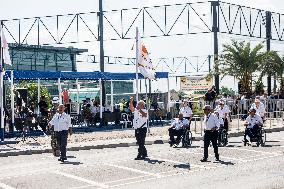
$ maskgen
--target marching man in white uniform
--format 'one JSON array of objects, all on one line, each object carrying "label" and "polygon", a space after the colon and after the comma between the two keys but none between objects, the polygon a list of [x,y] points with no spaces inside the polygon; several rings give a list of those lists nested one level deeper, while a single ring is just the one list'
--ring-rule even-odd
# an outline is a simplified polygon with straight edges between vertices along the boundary
[{"label": "marching man in white uniform", "polygon": [[64,111],[65,108],[63,104],[60,104],[58,107],[58,112],[54,115],[52,119],[49,123],[49,127],[53,127],[54,131],[57,135],[57,141],[59,146],[60,152],[60,159],[59,157],[58,161],[64,162],[64,160],[67,160],[66,153],[67,140],[68,136],[68,131],[71,136],[72,132],[72,128],[71,119],[70,115],[66,114]]},{"label": "marching man in white uniform", "polygon": [[210,144],[211,141],[212,143],[212,147],[213,145],[216,161],[219,161],[218,147],[217,143],[218,135],[218,131],[220,124],[219,120],[217,116],[211,112],[212,110],[211,106],[209,105],[205,105],[203,109],[204,111],[205,116],[204,117],[205,132],[204,139],[204,155],[202,159],[199,161],[204,162],[206,162],[208,158],[208,148]]},{"label": "marching man in white uniform", "polygon": [[145,141],[147,130],[148,113],[146,109],[145,108],[145,102],[141,100],[142,101],[139,101],[136,107],[137,108],[134,108],[133,101],[133,97],[130,98],[129,108],[134,115],[133,124],[133,126],[135,130],[135,135],[137,142],[138,146],[138,154],[135,160],[141,160],[145,159],[148,155],[147,156],[147,151],[145,147]]}]

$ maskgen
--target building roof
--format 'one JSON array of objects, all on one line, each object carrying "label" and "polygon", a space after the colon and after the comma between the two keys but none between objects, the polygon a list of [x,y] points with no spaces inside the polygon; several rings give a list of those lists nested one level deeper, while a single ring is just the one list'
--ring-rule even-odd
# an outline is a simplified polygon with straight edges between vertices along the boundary
[{"label": "building roof", "polygon": [[81,49],[75,48],[71,46],[66,48],[67,47],[57,47],[51,46],[31,45],[25,44],[19,45],[15,43],[10,43],[8,44],[10,49],[22,50],[31,51],[36,51],[45,52],[45,51],[49,52],[53,52],[68,53],[78,54],[86,52],[88,52],[88,49]]}]

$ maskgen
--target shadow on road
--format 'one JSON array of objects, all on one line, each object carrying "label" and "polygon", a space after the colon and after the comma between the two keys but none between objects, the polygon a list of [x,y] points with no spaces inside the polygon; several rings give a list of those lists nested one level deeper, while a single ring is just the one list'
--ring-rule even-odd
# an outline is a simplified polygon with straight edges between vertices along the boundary
[{"label": "shadow on road", "polygon": [[77,158],[74,156],[67,156],[67,158]]},{"label": "shadow on road", "polygon": [[175,168],[186,169],[190,170],[190,164],[180,164],[178,165],[174,165],[173,167]]},{"label": "shadow on road", "polygon": [[153,159],[151,160],[150,158],[147,158],[143,160],[147,162],[147,163],[154,164],[158,163],[159,164],[163,163],[166,161],[162,161]]},{"label": "shadow on road", "polygon": [[60,164],[63,164],[76,165],[80,165],[84,163],[78,162],[65,161]]},{"label": "shadow on road", "polygon": [[265,144],[265,145],[261,147],[278,147],[282,145],[269,145]]},{"label": "shadow on road", "polygon": [[213,163],[219,163],[223,165],[235,165],[235,163],[230,162],[232,161],[226,161],[220,160]]},{"label": "shadow on road", "polygon": [[229,143],[235,144],[233,143],[244,143],[241,141],[233,141]]}]

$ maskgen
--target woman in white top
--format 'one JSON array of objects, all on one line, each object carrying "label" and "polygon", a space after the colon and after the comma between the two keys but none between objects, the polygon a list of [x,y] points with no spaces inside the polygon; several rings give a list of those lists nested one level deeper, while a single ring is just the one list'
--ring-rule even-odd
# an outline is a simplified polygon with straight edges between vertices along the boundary
[{"label": "woman in white top", "polygon": [[251,109],[255,109],[256,110],[256,114],[258,114],[262,119],[263,121],[265,118],[265,113],[266,113],[265,109],[265,105],[261,102],[260,101],[259,99],[255,99],[255,104],[254,102],[251,106]]},{"label": "woman in white top", "polygon": [[226,105],[225,105],[224,101],[220,100],[222,101],[219,101],[219,103],[218,107],[214,110],[218,112],[220,118],[223,119],[224,123],[224,128],[227,132],[228,130],[228,119],[230,111],[228,106]]},{"label": "woman in white top", "polygon": [[190,129],[190,124],[193,114],[192,110],[189,106],[188,102],[186,101],[184,101],[183,105],[184,106],[180,109],[179,114],[182,114],[185,119],[189,120],[189,125],[188,129]]}]

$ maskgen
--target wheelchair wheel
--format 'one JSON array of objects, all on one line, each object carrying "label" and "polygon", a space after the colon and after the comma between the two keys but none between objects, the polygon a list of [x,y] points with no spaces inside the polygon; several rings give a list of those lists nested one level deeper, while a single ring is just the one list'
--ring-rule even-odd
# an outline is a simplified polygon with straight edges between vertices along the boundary
[{"label": "wheelchair wheel", "polygon": [[190,147],[192,144],[192,135],[191,131],[187,130],[186,130],[183,136],[182,141],[182,147]]},{"label": "wheelchair wheel", "polygon": [[265,146],[266,138],[266,133],[264,129],[261,129],[261,146]]},{"label": "wheelchair wheel", "polygon": [[[218,145],[221,146],[226,146],[228,143],[228,135],[226,131],[227,130],[222,130],[219,134],[219,138]],[[244,145],[246,145],[245,143]]]}]

